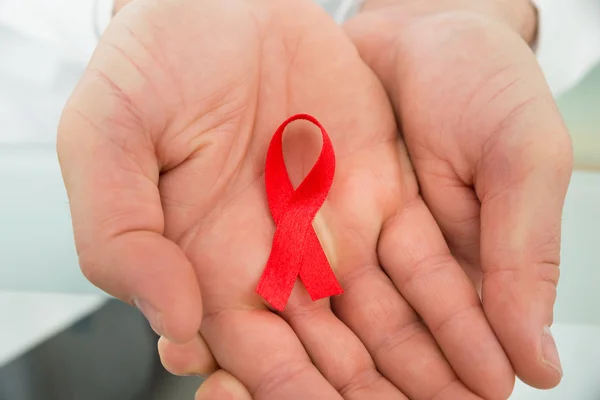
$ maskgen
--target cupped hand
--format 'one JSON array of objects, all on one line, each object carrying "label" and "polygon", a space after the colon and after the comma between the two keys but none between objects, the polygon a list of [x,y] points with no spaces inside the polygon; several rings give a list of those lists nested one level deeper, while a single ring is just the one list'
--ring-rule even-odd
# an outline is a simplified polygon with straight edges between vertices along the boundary
[{"label": "cupped hand", "polygon": [[[214,0],[136,0],[119,12],[106,32],[62,116],[58,139],[59,157],[70,200],[76,243],[83,271],[92,282],[114,296],[138,306],[157,332],[169,339],[171,345],[211,351],[219,365],[238,379],[255,399],[383,399],[478,398],[463,385],[446,359],[471,363],[475,374],[503,393],[512,382],[513,373],[483,314],[475,289],[453,259],[441,233],[421,198],[385,91],[342,30],[311,1]],[[346,294],[313,303],[298,282],[283,314],[274,314],[254,291],[269,254],[275,228],[267,204],[264,183],[264,159],[271,135],[282,121],[294,113],[314,114],[329,131],[337,156],[336,177],[328,198],[313,226]],[[284,148],[291,179],[296,185],[312,166],[320,147],[320,138],[311,126],[297,121],[286,131]]]},{"label": "cupped hand", "polygon": [[[534,56],[524,38],[535,34],[535,26],[527,25],[527,8],[505,9],[500,4],[520,4],[531,8],[526,2],[451,0],[436,2],[382,1],[372,0],[371,7],[345,26],[364,59],[382,81],[393,103],[425,201],[442,230],[454,256],[481,292],[483,305],[487,317],[519,377],[527,383],[540,388],[554,387],[559,382],[562,372],[555,344],[550,334],[559,268],[561,214],[572,166],[570,139]],[[486,393],[473,368],[486,369],[485,363],[466,363],[470,350],[456,356],[445,353],[462,380],[479,393]],[[475,342],[468,345],[476,349],[479,335],[468,322],[471,315],[480,311],[465,309],[456,322]],[[380,247],[392,246],[393,239],[382,235]],[[439,263],[439,271],[447,272],[453,265]],[[393,253],[382,254],[381,262],[386,264]],[[439,293],[448,298],[452,293]],[[488,356],[481,353],[480,361]]]}]

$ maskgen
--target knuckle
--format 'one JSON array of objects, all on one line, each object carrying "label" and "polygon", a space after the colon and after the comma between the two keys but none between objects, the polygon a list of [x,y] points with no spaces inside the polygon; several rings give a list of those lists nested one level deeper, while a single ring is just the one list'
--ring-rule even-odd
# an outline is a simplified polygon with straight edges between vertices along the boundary
[{"label": "knuckle", "polygon": [[274,364],[268,373],[263,376],[263,380],[254,389],[252,395],[253,398],[271,398],[273,393],[277,393],[281,386],[287,383],[295,380],[306,373],[314,367],[309,361],[297,362],[291,362],[287,361]]},{"label": "knuckle", "polygon": [[78,251],[78,255],[80,268],[85,278],[90,282],[100,288],[103,288],[104,278],[106,274],[104,269],[101,265],[97,258],[93,253],[90,248],[86,248],[88,249]]},{"label": "knuckle", "polygon": [[534,266],[534,272],[536,277],[538,281],[548,283],[555,290],[557,288],[560,276],[560,271],[558,263],[552,262],[542,262]]},{"label": "knuckle", "polygon": [[407,268],[407,273],[396,285],[401,293],[407,291],[413,286],[417,285],[422,282],[432,280],[434,276],[438,276],[446,274],[452,269],[457,268],[456,261],[450,253],[442,253],[428,256],[414,262],[411,268]]},{"label": "knuckle", "polygon": [[343,385],[336,390],[345,398],[349,398],[354,397],[351,393],[359,393],[363,392],[367,389],[374,386],[384,378],[379,373],[375,368],[372,367],[359,371],[358,371]]},{"label": "knuckle", "polygon": [[458,321],[471,318],[474,314],[476,315],[481,313],[481,303],[472,303],[460,309],[453,312],[437,321],[435,325],[430,325],[430,330],[434,336],[439,335],[445,328]]},{"label": "knuckle", "polygon": [[[535,263],[528,265],[520,265],[509,267],[495,268],[485,272],[484,277],[484,286],[486,286],[492,291],[496,291],[505,292],[506,287],[511,287],[524,289],[541,292],[546,292],[555,295],[560,275],[560,271],[558,263],[554,261],[544,261]],[[504,293],[504,297],[508,299],[513,295],[508,293]]]},{"label": "knuckle", "polygon": [[561,258],[560,254],[561,242],[560,221],[552,226],[551,226],[540,245],[532,249],[532,258],[540,265],[544,265],[555,266],[557,270],[560,264]]},{"label": "knuckle", "polygon": [[402,346],[407,345],[413,339],[421,335],[426,335],[429,331],[420,320],[415,320],[408,323],[399,329],[381,337],[381,342],[373,349],[373,353],[376,360],[390,355],[391,354],[400,354]]}]

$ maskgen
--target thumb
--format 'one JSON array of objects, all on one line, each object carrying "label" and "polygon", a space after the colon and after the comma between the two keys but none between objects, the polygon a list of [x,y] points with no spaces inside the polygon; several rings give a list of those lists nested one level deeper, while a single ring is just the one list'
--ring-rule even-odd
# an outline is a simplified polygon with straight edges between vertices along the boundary
[{"label": "thumb", "polygon": [[147,131],[155,130],[160,134],[159,114],[147,80],[140,79],[134,63],[106,46],[98,49],[64,111],[60,122],[57,143],[60,164],[70,203],[76,245],[82,270],[90,281],[110,294],[126,302],[135,304],[144,314],[157,332],[177,342],[187,342],[194,337],[200,326],[201,312],[201,296],[193,267],[181,249],[174,243],[163,236],[164,220],[158,184],[160,171],[152,136]]},{"label": "thumb", "polygon": [[523,105],[504,122],[500,139],[488,143],[495,143],[481,153],[486,155],[480,162],[474,187],[481,202],[481,262],[483,273],[483,305],[488,319],[511,361],[517,374],[526,383],[537,388],[551,388],[558,384],[562,376],[560,360],[550,329],[553,319],[553,308],[559,274],[561,222],[563,205],[572,169],[571,142],[551,96],[536,98]]},{"label": "thumb", "polygon": [[205,380],[196,393],[195,400],[214,400],[218,399],[241,400],[252,400],[251,395],[241,382],[225,371],[220,369]]}]

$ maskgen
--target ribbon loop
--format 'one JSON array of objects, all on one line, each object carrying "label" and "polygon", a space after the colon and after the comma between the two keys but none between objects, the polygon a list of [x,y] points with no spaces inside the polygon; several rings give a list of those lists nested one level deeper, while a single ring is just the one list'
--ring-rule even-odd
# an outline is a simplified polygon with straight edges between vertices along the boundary
[{"label": "ribbon loop", "polygon": [[[335,169],[335,156],[332,143],[324,127],[312,116],[305,114],[299,114],[291,117],[282,123],[273,136],[267,154],[265,173],[266,190],[270,210],[276,226],[272,249],[264,271],[256,291],[277,310],[282,311],[287,303],[297,277],[303,282],[312,300],[316,300],[344,293],[333,272],[312,225],[312,221],[324,202],[332,185]],[[300,119],[309,121],[319,127],[322,135],[323,143],[319,157],[305,178],[295,190],[287,172],[283,155],[283,134],[286,127],[292,122]]]}]

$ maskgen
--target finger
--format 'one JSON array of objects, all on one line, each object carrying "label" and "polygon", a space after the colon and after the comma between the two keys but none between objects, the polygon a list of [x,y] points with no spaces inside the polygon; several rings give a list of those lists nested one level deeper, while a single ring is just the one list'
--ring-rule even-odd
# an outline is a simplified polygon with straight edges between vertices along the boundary
[{"label": "finger", "polygon": [[487,321],[476,292],[465,274],[450,254],[443,237],[422,199],[418,198],[405,206],[397,215],[387,222],[379,242],[379,254],[382,265],[400,292],[420,315],[440,346],[444,354],[460,378],[469,388],[482,397],[490,399],[506,399],[512,391],[514,383],[514,372],[504,352]]},{"label": "finger", "polygon": [[561,218],[564,200],[571,172],[571,148],[569,136],[549,94],[529,102],[503,124],[502,140],[496,140],[493,146],[485,150],[487,155],[477,172],[476,190],[481,202],[481,258],[484,275],[483,286],[483,304],[489,320],[521,379],[537,388],[551,388],[559,383],[562,373],[558,352],[549,330],[553,317],[553,309],[559,272]]},{"label": "finger", "polygon": [[340,395],[323,377],[312,363],[293,330],[278,316],[264,309],[230,309],[205,316],[202,327],[202,334],[212,350],[217,361],[222,368],[230,372],[241,381],[255,400],[298,400],[313,399],[332,400],[341,399]]},{"label": "finger", "polygon": [[454,393],[461,393],[456,398],[478,398],[460,382],[429,331],[399,293],[387,276],[377,267],[365,266],[360,273],[344,280],[345,294],[334,300],[334,308],[338,316],[355,331],[367,347],[375,360],[378,370],[412,399],[446,398],[445,393],[451,386]]},{"label": "finger", "polygon": [[[410,173],[402,175],[402,171],[410,171],[411,167],[402,147],[397,147],[395,143],[385,142],[377,146],[373,143],[362,162],[366,165],[374,165],[380,168],[357,171],[344,167],[345,160],[341,158],[339,173],[337,177],[337,188],[368,188],[375,196],[365,196],[362,190],[332,190],[329,197],[330,204],[321,209],[332,234],[328,233],[319,219],[315,220],[316,229],[345,292],[331,299],[331,306],[336,316],[358,336],[375,362],[378,371],[409,398],[418,400],[423,399],[444,398],[446,388],[462,387],[462,398],[470,398],[474,395],[460,382],[432,336],[380,266],[377,251],[383,221],[397,212],[399,202],[408,197],[416,197],[417,183]],[[397,167],[398,156],[402,167]]]},{"label": "finger", "polygon": [[[203,235],[189,247],[188,254],[198,268],[203,292],[206,297],[204,315],[200,332],[221,368],[229,372],[243,383],[255,400],[298,400],[313,399],[334,400],[342,398],[314,366],[296,334],[282,318],[266,309],[263,299],[256,293],[255,289],[269,254],[274,230],[268,212],[264,191],[259,182],[255,181],[243,195],[232,199],[227,208],[222,210],[219,218],[203,227]],[[234,230],[230,222],[235,221]],[[219,252],[213,249],[224,249]],[[249,213],[250,205],[254,205]]]},{"label": "finger", "polygon": [[376,364],[378,370],[397,387],[411,399],[418,400],[422,399],[445,398],[444,390],[451,386],[456,390],[462,386],[459,398],[470,399],[474,396],[459,380],[426,327],[398,292],[390,280],[377,265],[366,265],[354,274],[341,278],[345,291],[344,295],[331,300],[336,315],[355,332],[368,349]]},{"label": "finger", "polygon": [[164,222],[158,188],[159,170],[154,147],[147,130],[161,125],[139,115],[157,115],[149,110],[137,110],[134,104],[152,104],[139,99],[147,90],[138,79],[128,79],[136,75],[131,64],[99,50],[63,112],[58,133],[58,152],[62,171],[70,202],[76,244],[82,271],[92,283],[114,296],[138,306],[158,333],[178,342],[186,342],[193,338],[200,325],[201,297],[191,264],[178,246],[163,237]]},{"label": "finger", "polygon": [[334,388],[347,400],[377,399],[382,400],[399,400],[407,398],[399,390],[379,373],[370,355],[363,344],[353,332],[332,313],[328,300],[312,302],[306,290],[297,283],[296,287],[285,310],[282,315],[298,336],[313,362]]},{"label": "finger", "polygon": [[415,166],[418,170],[421,193],[426,204],[441,230],[454,257],[459,263],[470,279],[479,294],[481,293],[482,274],[480,260],[480,203],[472,187],[472,182],[467,184],[460,178],[448,163],[436,157],[424,157],[417,159],[413,158]]},{"label": "finger", "polygon": [[209,375],[216,371],[218,367],[211,352],[203,338],[199,334],[189,342],[182,344],[173,343],[163,336],[158,340],[158,349],[162,364],[170,373],[181,376],[192,375]]},{"label": "finger", "polygon": [[196,393],[195,400],[252,400],[251,395],[241,382],[225,371],[219,370],[206,379],[202,384]]}]

